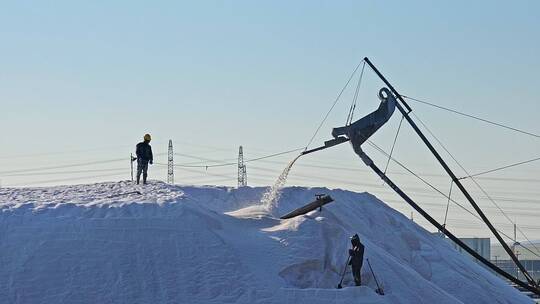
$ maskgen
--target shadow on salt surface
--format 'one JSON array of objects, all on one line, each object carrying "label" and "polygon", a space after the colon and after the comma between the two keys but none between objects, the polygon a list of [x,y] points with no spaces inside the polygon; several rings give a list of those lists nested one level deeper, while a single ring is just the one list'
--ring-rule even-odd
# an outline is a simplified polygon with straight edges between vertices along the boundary
[{"label": "shadow on salt surface", "polygon": [[311,287],[316,287],[320,280],[321,274],[325,272],[325,265],[324,261],[317,259],[310,259],[297,264],[293,264],[283,269],[279,272],[279,276],[286,282],[291,286],[302,289],[307,289]]},{"label": "shadow on salt surface", "polygon": [[225,214],[238,218],[248,219],[247,218],[255,219],[270,218],[274,219],[274,217],[270,211],[269,212],[268,208],[262,205],[254,205],[250,206],[233,211],[229,212],[225,212]]},{"label": "shadow on salt surface", "polygon": [[370,287],[361,286],[359,287],[348,287],[341,289],[322,289],[310,288],[304,289],[284,288],[280,289],[280,292],[285,301],[284,303],[306,304],[325,303],[330,303],[334,304],[343,303],[379,304],[386,303],[391,303],[388,297],[377,295]]}]

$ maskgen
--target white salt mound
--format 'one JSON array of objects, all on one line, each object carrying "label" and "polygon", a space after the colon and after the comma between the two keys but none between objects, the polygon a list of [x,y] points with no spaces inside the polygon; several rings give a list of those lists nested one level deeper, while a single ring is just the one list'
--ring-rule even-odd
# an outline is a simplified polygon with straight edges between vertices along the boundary
[{"label": "white salt mound", "polygon": [[[486,303],[533,303],[529,299],[486,270],[459,254],[441,239],[432,235],[370,194],[320,188],[289,187],[284,189],[273,213],[284,214],[313,200],[314,194],[327,193],[336,200],[319,211],[287,220],[280,220],[262,208],[260,202],[264,188],[191,187],[173,186],[158,182],[142,187],[121,182],[44,188],[0,188],[0,303],[7,303],[322,303]],[[351,272],[346,273],[343,289],[335,289],[346,261],[350,235],[358,233],[366,247],[365,256],[369,259],[386,294],[381,297],[374,292],[376,286],[367,266],[362,271],[363,287],[353,287]],[[143,193],[122,195],[137,190]]]}]

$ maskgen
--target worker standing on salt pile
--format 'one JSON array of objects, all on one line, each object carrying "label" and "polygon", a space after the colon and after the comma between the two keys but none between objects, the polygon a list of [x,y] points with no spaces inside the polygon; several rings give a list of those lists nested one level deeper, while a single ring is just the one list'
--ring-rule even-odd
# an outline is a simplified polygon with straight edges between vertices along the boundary
[{"label": "worker standing on salt pile", "polygon": [[360,241],[358,234],[355,234],[351,239],[352,249],[349,249],[350,260],[349,264],[352,268],[352,272],[356,286],[361,286],[361,270],[363,263],[364,249],[364,245]]},{"label": "worker standing on salt pile", "polygon": [[137,166],[137,170],[136,181],[139,185],[140,181],[141,172],[143,176],[143,184],[147,183],[148,164],[153,164],[153,158],[152,149],[149,144],[151,140],[151,134],[145,134],[142,142],[141,142],[136,145]]}]

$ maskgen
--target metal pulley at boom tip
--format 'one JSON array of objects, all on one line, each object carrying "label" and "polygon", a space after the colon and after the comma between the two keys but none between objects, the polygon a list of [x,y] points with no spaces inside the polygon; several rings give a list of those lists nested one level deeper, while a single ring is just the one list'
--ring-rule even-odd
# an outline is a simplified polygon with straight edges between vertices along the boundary
[{"label": "metal pulley at boom tip", "polygon": [[334,139],[326,141],[323,146],[302,152],[301,154],[303,155],[326,149],[354,139],[355,145],[358,147],[374,133],[390,119],[395,110],[396,104],[396,100],[395,98],[388,88],[381,88],[379,91],[378,96],[381,102],[377,110],[351,124],[341,127],[334,128],[332,131],[332,135]]},{"label": "metal pulley at boom tip", "polygon": [[332,135],[336,138],[342,135],[346,136],[350,139],[355,151],[372,135],[390,119],[396,108],[396,99],[389,89],[385,88],[381,88],[379,91],[378,96],[381,102],[378,109],[347,126],[335,128],[332,131]]}]

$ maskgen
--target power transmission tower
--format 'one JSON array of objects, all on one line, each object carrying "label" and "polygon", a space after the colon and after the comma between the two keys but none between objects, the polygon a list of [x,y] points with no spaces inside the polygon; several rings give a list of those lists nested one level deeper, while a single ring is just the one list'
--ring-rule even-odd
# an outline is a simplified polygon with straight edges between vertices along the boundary
[{"label": "power transmission tower", "polygon": [[169,140],[168,151],[168,171],[167,182],[170,184],[174,184],[174,166],[173,155],[174,155],[173,151],[173,147],[172,140]]},{"label": "power transmission tower", "polygon": [[243,150],[242,146],[239,147],[238,166],[238,187],[247,186],[247,177],[246,166],[244,163],[243,154]]}]

